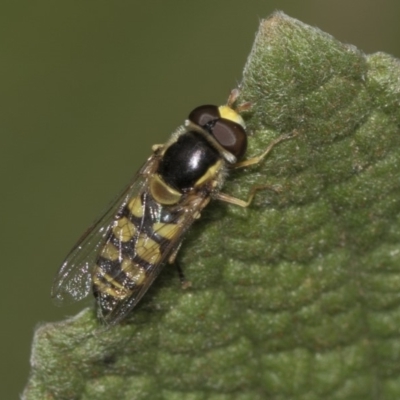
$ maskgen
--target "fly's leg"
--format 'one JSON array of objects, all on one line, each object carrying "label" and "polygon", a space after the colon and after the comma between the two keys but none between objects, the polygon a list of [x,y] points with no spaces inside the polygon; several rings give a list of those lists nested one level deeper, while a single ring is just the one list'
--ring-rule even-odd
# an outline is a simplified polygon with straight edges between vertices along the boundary
[{"label": "fly's leg", "polygon": [[247,200],[242,200],[224,193],[218,193],[213,197],[215,198],[222,201],[239,206],[245,208],[249,206],[252,202],[255,195],[257,191],[262,190],[271,190],[279,194],[280,190],[280,189],[276,187],[269,185],[254,185],[250,190]]},{"label": "fly's leg", "polygon": [[[249,206],[252,202],[255,195],[257,191],[267,189],[272,190],[278,193],[281,192],[279,188],[269,185],[254,185],[250,190],[247,200],[239,199],[224,193],[218,193],[214,195],[214,198],[232,204],[245,208]],[[260,155],[237,163],[232,166],[235,168],[241,168],[246,167],[260,163],[266,156],[270,153],[274,146],[283,141],[288,140],[296,136],[299,132],[295,131],[289,134],[285,134],[279,137],[270,143],[266,150]]]},{"label": "fly's leg", "polygon": [[191,282],[187,280],[181,267],[179,263],[176,259],[178,253],[181,246],[181,244],[180,243],[168,259],[168,263],[171,264],[175,264],[177,269],[179,278],[181,283],[182,289],[186,289],[190,287],[191,287],[192,283]]},{"label": "fly's leg", "polygon": [[276,145],[283,141],[291,139],[298,135],[298,131],[295,131],[288,134],[285,134],[272,141],[264,152],[258,156],[239,162],[233,165],[233,168],[241,168],[246,167],[260,163],[271,151],[275,146]]},{"label": "fly's leg", "polygon": [[179,277],[181,284],[182,289],[185,289],[183,290],[190,288],[192,285],[191,281],[187,280],[181,267],[179,262],[175,261],[175,265],[176,265]]},{"label": "fly's leg", "polygon": [[174,264],[176,260],[177,255],[180,249],[182,243],[180,243],[173,251],[169,257],[168,259],[168,263],[170,264]]}]

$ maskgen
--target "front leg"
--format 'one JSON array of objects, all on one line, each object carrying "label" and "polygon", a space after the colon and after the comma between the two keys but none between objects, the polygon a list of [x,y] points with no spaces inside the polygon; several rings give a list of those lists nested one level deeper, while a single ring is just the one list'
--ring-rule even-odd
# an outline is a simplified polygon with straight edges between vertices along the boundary
[{"label": "front leg", "polygon": [[267,190],[265,189],[271,190],[277,193],[281,191],[279,188],[269,185],[254,185],[250,190],[247,200],[242,200],[224,193],[218,193],[214,195],[214,198],[225,202],[239,206],[245,208],[249,206],[252,202],[257,191],[262,190]]}]

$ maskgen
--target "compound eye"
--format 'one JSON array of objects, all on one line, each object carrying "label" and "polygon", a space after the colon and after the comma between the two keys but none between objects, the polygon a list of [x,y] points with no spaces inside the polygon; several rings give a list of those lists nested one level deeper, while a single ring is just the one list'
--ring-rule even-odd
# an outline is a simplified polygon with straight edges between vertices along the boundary
[{"label": "compound eye", "polygon": [[244,128],[240,125],[228,119],[221,118],[216,120],[212,127],[211,132],[212,134],[221,146],[232,154],[239,160],[245,153],[247,149],[247,136]]},{"label": "compound eye", "polygon": [[202,127],[203,127],[209,123],[209,122],[214,120],[220,117],[219,110],[217,106],[211,105],[203,105],[194,109],[189,115],[188,119],[192,122]]}]

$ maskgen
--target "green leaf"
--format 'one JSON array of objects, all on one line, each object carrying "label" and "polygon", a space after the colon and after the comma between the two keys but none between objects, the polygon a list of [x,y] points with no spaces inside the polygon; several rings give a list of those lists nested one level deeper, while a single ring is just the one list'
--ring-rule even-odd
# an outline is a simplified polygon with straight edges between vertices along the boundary
[{"label": "green leaf", "polygon": [[266,160],[259,165],[234,171],[224,188],[224,192],[245,199],[252,184],[280,185],[281,193],[265,190],[258,193],[251,207],[244,209],[214,201],[190,232],[179,254],[186,276],[192,283],[191,289],[182,290],[175,269],[167,267],[126,323],[106,330],[99,325],[92,310],[86,310],[71,320],[39,327],[35,335],[32,354],[32,373],[24,394],[24,399],[219,399],[308,399],[400,399],[400,63],[390,56],[380,53],[368,56],[320,31],[278,12],[262,22],[244,71],[240,101],[251,101],[252,107],[245,117],[252,133],[248,156],[259,154],[280,134],[296,131],[297,136],[276,146]]}]

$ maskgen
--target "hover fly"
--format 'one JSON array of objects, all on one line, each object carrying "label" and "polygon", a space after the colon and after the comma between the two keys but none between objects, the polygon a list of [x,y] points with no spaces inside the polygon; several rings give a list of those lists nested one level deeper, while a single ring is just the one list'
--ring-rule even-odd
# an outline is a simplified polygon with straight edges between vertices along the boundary
[{"label": "hover fly", "polygon": [[239,161],[244,155],[247,147],[247,136],[244,122],[240,113],[247,105],[232,108],[239,91],[233,91],[226,106],[205,105],[195,108],[189,115],[183,126],[179,127],[165,144],[153,146],[151,155],[122,194],[78,242],[69,254],[56,275],[51,294],[59,302],[82,299],[92,290],[97,302],[99,318],[106,324],[113,325],[123,320],[141,299],[160,272],[165,263],[174,263],[184,235],[212,198],[240,206],[245,208],[251,203],[256,191],[266,186],[256,186],[252,188],[246,201],[232,197],[220,191],[231,168],[247,167],[259,163],[272,149],[276,144],[294,135],[284,135],[273,141],[262,154],[255,158]]}]

